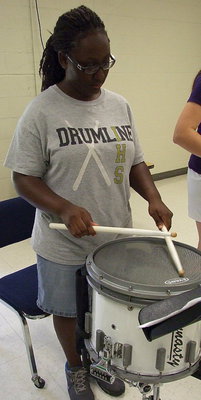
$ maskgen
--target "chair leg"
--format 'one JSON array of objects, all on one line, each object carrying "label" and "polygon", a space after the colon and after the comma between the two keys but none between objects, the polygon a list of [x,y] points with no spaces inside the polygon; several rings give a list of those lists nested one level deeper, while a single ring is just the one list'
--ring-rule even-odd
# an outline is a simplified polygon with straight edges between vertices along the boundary
[{"label": "chair leg", "polygon": [[33,348],[30,333],[27,321],[23,314],[22,313],[18,313],[18,315],[20,318],[21,323],[23,332],[24,340],[24,341],[26,348],[29,364],[31,372],[32,380],[34,384],[37,388],[43,388],[45,384],[45,380],[38,375]]}]

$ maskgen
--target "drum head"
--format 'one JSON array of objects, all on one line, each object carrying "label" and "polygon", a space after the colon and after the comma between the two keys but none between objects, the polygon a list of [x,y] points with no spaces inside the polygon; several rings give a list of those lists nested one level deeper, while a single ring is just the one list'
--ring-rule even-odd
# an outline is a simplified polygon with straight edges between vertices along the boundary
[{"label": "drum head", "polygon": [[170,255],[168,248],[164,239],[158,238],[132,237],[109,242],[99,247],[91,254],[87,257],[87,269],[90,277],[89,284],[107,296],[121,299],[125,302],[136,301],[136,298],[153,299],[162,299],[194,288],[200,285],[201,281],[201,252],[192,247],[185,244],[174,241],[175,247],[185,272],[184,277],[179,277],[178,273]]}]

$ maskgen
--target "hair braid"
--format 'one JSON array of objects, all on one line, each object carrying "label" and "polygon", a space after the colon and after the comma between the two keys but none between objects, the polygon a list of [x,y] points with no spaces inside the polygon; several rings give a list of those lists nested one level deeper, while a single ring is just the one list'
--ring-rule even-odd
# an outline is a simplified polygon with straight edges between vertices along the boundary
[{"label": "hair braid", "polygon": [[60,16],[57,22],[53,33],[47,41],[46,46],[43,52],[41,60],[40,59],[39,73],[42,79],[42,85],[41,89],[42,91],[54,84],[59,82],[64,79],[65,73],[58,60],[58,52],[61,51],[67,54],[75,45],[76,38],[86,35],[86,32],[96,29],[105,31],[105,27],[103,22],[96,13],[87,7],[82,5],[67,12]]}]

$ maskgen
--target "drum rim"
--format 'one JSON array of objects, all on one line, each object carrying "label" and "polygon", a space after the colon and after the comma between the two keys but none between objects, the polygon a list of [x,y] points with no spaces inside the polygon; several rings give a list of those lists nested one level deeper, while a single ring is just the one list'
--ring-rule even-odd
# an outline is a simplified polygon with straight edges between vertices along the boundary
[{"label": "drum rim", "polygon": [[[112,244],[116,244],[119,242],[129,242],[134,241],[141,242],[139,241],[164,243],[164,239],[153,237],[145,237],[141,236],[139,237],[127,237],[115,239],[107,242],[99,246],[92,252],[88,256],[86,260],[86,265],[87,271],[91,278],[93,283],[93,285],[97,287],[98,292],[103,292],[104,296],[104,292],[103,287],[110,289],[112,293],[117,293],[126,294],[126,298],[130,293],[130,296],[138,298],[155,299],[163,299],[168,297],[172,295],[180,294],[186,291],[197,287],[201,285],[201,280],[196,282],[194,280],[191,284],[188,280],[185,285],[185,277],[180,279],[178,275],[177,279],[184,283],[181,285],[174,285],[167,284],[165,288],[158,285],[158,286],[151,285],[139,283],[132,283],[128,287],[128,281],[123,281],[125,280],[119,278],[113,277],[113,281],[111,283],[111,275],[104,271],[95,264],[94,259],[97,253],[102,249]],[[175,245],[191,250],[201,256],[201,252],[192,246],[182,242],[174,241]],[[121,283],[123,282],[127,283],[124,285]],[[175,275],[176,277],[176,270]]]},{"label": "drum rim", "polygon": [[[88,255],[87,259],[94,254],[94,255],[98,252],[103,248],[106,247],[111,244],[119,242],[130,241],[141,241],[142,239],[145,241],[151,241],[156,242],[154,241],[163,242],[164,240],[163,238],[152,236],[146,237],[148,236],[137,236],[139,237],[131,236],[127,236],[129,237],[119,238],[115,239],[104,243],[95,248],[93,252],[92,252]],[[181,247],[184,247],[190,250],[191,250],[201,256],[201,251],[200,251],[194,247],[185,243],[174,240],[173,239],[173,243]]]}]

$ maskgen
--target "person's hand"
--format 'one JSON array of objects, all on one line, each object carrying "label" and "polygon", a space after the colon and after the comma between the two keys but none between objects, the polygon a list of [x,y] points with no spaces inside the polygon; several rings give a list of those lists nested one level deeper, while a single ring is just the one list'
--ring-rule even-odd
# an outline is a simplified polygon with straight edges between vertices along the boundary
[{"label": "person's hand", "polygon": [[70,233],[77,238],[81,238],[82,236],[89,235],[93,236],[97,234],[93,228],[94,225],[98,225],[92,220],[92,218],[89,212],[85,209],[81,207],[75,205],[71,203],[70,202],[67,208],[66,206],[64,211],[62,212],[61,217],[63,221],[67,227]]},{"label": "person's hand", "polygon": [[161,230],[163,226],[164,224],[168,230],[171,228],[171,222],[173,215],[173,214],[168,208],[162,201],[162,200],[157,199],[149,203],[149,213],[152,217],[154,220],[159,230]]}]

